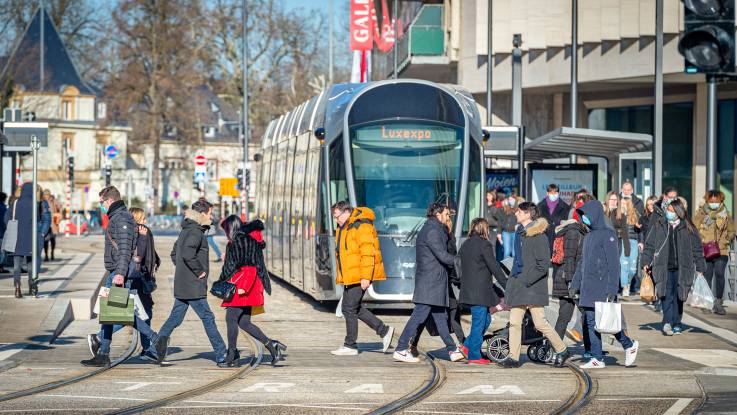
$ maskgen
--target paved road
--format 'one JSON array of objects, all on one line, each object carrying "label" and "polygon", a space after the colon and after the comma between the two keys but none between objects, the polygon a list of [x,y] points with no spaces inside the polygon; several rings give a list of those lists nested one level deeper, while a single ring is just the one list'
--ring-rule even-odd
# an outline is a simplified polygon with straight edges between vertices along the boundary
[{"label": "paved road", "polygon": [[[358,357],[334,357],[328,351],[339,346],[344,335],[344,321],[334,316],[334,304],[319,304],[283,284],[277,283],[272,296],[267,298],[266,313],[253,319],[268,335],[289,345],[287,361],[271,367],[267,352],[265,362],[253,372],[214,391],[188,398],[149,412],[178,414],[223,413],[283,414],[363,414],[414,391],[427,381],[430,372],[427,364],[413,365],[393,362],[389,354],[381,354],[379,338],[362,325],[360,330],[361,352]],[[642,344],[636,367],[623,368],[623,352],[617,343],[604,345],[610,352],[605,370],[591,373],[593,384],[590,401],[580,413],[691,414],[704,403],[704,389],[711,395],[702,409],[716,413],[737,409],[730,400],[735,396],[737,369],[737,350],[736,346],[694,325],[681,336],[665,337],[658,332],[660,315],[636,302],[624,306],[630,333]],[[235,369],[216,369],[212,349],[195,314],[190,311],[184,324],[172,335],[170,365],[160,367],[136,359],[87,380],[38,395],[0,403],[0,413],[104,413],[172,395],[233,375]],[[435,354],[445,380],[432,394],[402,412],[409,414],[535,414],[553,411],[575,394],[578,384],[572,371],[528,362],[520,369],[506,370],[494,366],[478,367],[445,361],[440,340],[425,335],[421,346]],[[78,320],[69,325],[54,345],[48,344],[14,354],[17,366],[0,372],[0,394],[89,371],[77,363],[88,355],[84,335],[97,329],[95,321]],[[159,328],[171,308],[172,265],[166,259],[159,276],[153,327]],[[89,253],[100,248],[101,237],[62,241],[64,249]],[[400,331],[407,318],[408,311],[381,311],[380,317]],[[115,339],[113,355],[121,355],[130,342],[129,328]],[[225,334],[224,313],[216,300],[210,299],[221,333]],[[157,238],[161,258],[167,258],[173,237]],[[243,334],[239,341],[244,358],[254,352]],[[19,341],[7,330],[0,332],[0,342]],[[91,260],[80,273],[100,271]],[[494,327],[503,325],[504,315],[495,318]],[[220,266],[212,262],[213,276]]]}]

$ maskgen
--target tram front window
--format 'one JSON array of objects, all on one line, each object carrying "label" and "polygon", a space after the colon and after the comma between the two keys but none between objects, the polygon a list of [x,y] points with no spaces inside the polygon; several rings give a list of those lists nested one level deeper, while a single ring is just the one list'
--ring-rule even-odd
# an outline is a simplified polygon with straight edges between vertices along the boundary
[{"label": "tram front window", "polygon": [[358,205],[372,208],[376,214],[375,225],[380,235],[403,235],[412,231],[424,217],[429,203],[441,199],[447,194],[449,200],[457,203],[462,161],[463,129],[425,122],[419,123],[390,123],[386,122],[351,129],[351,145],[355,190]]}]

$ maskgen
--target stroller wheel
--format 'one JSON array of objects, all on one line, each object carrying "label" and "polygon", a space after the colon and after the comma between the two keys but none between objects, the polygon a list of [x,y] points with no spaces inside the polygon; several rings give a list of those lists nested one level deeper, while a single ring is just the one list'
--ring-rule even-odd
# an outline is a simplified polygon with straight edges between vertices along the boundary
[{"label": "stroller wheel", "polygon": [[536,344],[534,344],[527,347],[527,355],[530,360],[534,362],[540,362],[539,358],[538,357],[538,351],[540,347]]},{"label": "stroller wheel", "polygon": [[505,335],[497,334],[488,339],[485,345],[484,349],[488,358],[493,361],[497,363],[501,363],[509,358],[509,344],[508,339]]},{"label": "stroller wheel", "polygon": [[537,348],[537,358],[539,362],[548,363],[552,362],[553,355],[553,351],[552,347],[548,344],[544,344]]}]

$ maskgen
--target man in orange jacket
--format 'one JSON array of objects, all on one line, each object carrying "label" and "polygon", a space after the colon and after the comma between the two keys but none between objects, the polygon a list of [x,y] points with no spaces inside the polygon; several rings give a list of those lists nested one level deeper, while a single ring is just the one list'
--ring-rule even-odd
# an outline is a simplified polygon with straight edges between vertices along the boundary
[{"label": "man in orange jacket", "polygon": [[344,286],[342,302],[342,310],[346,323],[347,332],[343,346],[330,352],[334,355],[343,356],[353,356],[358,354],[356,341],[358,333],[358,319],[364,322],[383,338],[383,353],[390,347],[393,338],[394,328],[386,325],[362,305],[362,299],[364,292],[368,289],[372,282],[386,279],[376,230],[373,224],[376,215],[371,209],[363,207],[354,208],[346,201],[341,201],[331,207],[333,217],[338,225],[336,232],[336,252],[337,276],[336,283]]}]

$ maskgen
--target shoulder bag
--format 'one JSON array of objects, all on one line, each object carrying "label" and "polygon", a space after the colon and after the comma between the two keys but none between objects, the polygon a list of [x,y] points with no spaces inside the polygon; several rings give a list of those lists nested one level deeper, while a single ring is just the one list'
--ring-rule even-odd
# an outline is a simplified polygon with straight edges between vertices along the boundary
[{"label": "shoulder bag", "polygon": [[6,230],[2,242],[2,250],[10,253],[14,253],[16,248],[17,241],[18,235],[18,222],[16,219],[16,215],[17,199],[13,206],[12,218],[8,222],[6,226]]},{"label": "shoulder bag", "polygon": [[229,279],[227,280],[219,280],[213,283],[210,293],[216,297],[221,299],[227,302],[231,301],[235,295],[237,291],[237,287],[235,283],[242,277],[242,273],[237,280],[231,283]]}]

